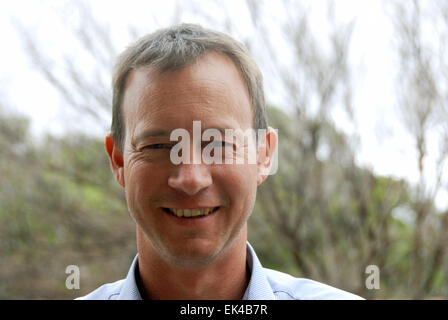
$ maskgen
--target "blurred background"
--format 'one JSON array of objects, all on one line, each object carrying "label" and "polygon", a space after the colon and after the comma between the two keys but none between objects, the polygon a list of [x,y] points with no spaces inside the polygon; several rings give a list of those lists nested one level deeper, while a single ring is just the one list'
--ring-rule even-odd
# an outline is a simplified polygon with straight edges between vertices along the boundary
[{"label": "blurred background", "polygon": [[[326,283],[371,299],[448,299],[448,177],[447,173],[448,135],[448,2],[444,0],[420,1],[360,1],[356,0],[318,1],[130,1],[19,1],[0,3],[0,32],[2,43],[0,56],[0,299],[71,299],[88,293],[102,284],[124,278],[136,252],[135,226],[128,213],[123,192],[111,175],[103,144],[111,119],[111,68],[115,57],[132,41],[144,34],[175,23],[189,22],[226,32],[247,45],[263,72],[270,125],[279,131],[279,170],[259,188],[256,206],[249,222],[249,239],[264,266]],[[80,290],[66,289],[67,265],[77,265],[80,269]],[[377,265],[380,271],[380,289],[366,289],[367,265]]]}]

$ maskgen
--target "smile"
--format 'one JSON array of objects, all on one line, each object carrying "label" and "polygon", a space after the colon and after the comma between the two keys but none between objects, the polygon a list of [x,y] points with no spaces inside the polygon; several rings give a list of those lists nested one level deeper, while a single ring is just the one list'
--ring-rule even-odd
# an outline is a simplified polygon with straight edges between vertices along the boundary
[{"label": "smile", "polygon": [[203,217],[215,212],[219,209],[219,206],[217,207],[204,208],[192,209],[169,208],[163,208],[164,211],[168,213],[172,214],[178,217],[192,218]]}]

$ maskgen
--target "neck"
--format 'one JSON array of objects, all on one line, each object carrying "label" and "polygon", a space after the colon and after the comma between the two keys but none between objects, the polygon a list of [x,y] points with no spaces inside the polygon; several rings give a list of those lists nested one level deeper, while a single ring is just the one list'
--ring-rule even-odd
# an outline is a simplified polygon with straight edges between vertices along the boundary
[{"label": "neck", "polygon": [[246,241],[247,235],[245,228],[239,236],[222,255],[218,255],[216,259],[205,264],[187,268],[169,262],[166,258],[162,257],[158,253],[147,239],[141,230],[137,226],[137,244],[139,256],[138,261],[140,288],[143,299],[178,300],[237,300],[242,299],[250,278],[249,272],[246,266]]}]

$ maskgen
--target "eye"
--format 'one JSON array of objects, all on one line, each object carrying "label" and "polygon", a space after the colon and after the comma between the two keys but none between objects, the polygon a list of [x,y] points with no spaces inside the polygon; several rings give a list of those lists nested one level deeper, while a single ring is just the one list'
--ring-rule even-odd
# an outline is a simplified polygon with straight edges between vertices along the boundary
[{"label": "eye", "polygon": [[167,144],[159,143],[157,144],[153,144],[146,146],[141,149],[145,150],[143,149],[149,149],[153,150],[158,149],[169,149],[173,146],[171,144]]},{"label": "eye", "polygon": [[234,147],[232,143],[229,143],[225,141],[220,141],[216,140],[215,142],[215,140],[210,142],[206,145],[209,145],[213,147],[229,147],[233,148]]}]

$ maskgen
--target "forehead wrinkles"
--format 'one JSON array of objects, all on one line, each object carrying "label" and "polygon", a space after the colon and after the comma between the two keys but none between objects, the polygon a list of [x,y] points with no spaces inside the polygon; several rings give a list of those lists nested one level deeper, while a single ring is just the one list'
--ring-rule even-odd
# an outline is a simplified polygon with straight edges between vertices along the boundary
[{"label": "forehead wrinkles", "polygon": [[219,112],[222,107],[235,106],[241,103],[235,95],[232,95],[228,87],[224,84],[218,81],[206,79],[202,79],[194,80],[192,79],[184,84],[180,81],[176,84],[162,83],[155,84],[147,89],[138,101],[138,107],[143,109],[150,106],[152,111],[158,112],[168,108],[183,106],[192,107],[190,108],[200,107],[202,111],[208,111]]},{"label": "forehead wrinkles", "polygon": [[[183,69],[161,73],[153,66],[138,68],[132,71],[127,80],[123,105],[127,110],[123,113],[128,131],[133,131],[136,124],[142,120],[146,123],[151,122],[151,118],[156,118],[168,108],[182,106],[187,106],[193,108],[200,106],[196,111],[200,112],[197,117],[211,113],[220,113],[221,105],[227,116],[229,110],[233,109],[232,115],[237,118],[244,118],[242,108],[246,108],[249,103],[249,112],[252,124],[254,116],[250,97],[247,91],[245,83],[232,61],[224,67],[211,63],[205,59],[202,64],[196,63]],[[211,72],[210,76],[205,72],[215,68],[222,71],[218,77],[216,72]],[[168,120],[176,108],[167,113],[163,114],[163,119]]]}]

